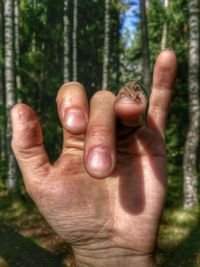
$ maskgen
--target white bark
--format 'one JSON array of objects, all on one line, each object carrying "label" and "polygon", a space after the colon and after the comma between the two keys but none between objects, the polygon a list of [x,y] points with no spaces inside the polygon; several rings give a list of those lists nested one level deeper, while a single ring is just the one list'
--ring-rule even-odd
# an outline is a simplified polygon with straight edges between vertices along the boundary
[{"label": "white bark", "polygon": [[141,22],[141,33],[142,45],[143,63],[143,70],[144,74],[143,76],[143,80],[144,88],[145,86],[147,92],[150,93],[151,78],[150,67],[150,61],[149,46],[148,27],[147,17],[146,10],[145,0],[140,0],[140,4]]},{"label": "white bark", "polygon": [[[21,78],[19,74],[19,64],[20,50],[19,33],[19,23],[20,25],[19,18],[19,0],[14,0],[14,18],[15,36],[15,58],[16,76],[16,87],[17,91],[21,89]],[[19,95],[19,92],[17,92],[17,101],[20,102],[21,102],[21,99]]]},{"label": "white bark", "polygon": [[10,111],[11,109],[15,103],[14,88],[14,56],[13,49],[14,45],[13,40],[13,5],[12,0],[6,0],[4,6],[5,29],[5,80],[6,98],[7,120],[6,130],[7,140],[7,155],[8,169],[6,182],[8,191],[13,192],[17,191],[16,169],[15,161],[13,153],[11,147],[11,128]]},{"label": "white bark", "polygon": [[0,2],[0,109],[1,107],[0,114],[0,164],[2,168],[3,166],[1,165],[5,163],[5,128],[4,121],[5,121],[3,109],[4,109],[4,105],[3,92],[4,88],[3,83],[3,26],[2,28],[3,20],[3,4],[4,3]]},{"label": "white bark", "polygon": [[[32,51],[33,53],[36,52],[36,34],[34,30],[32,40]],[[35,14],[36,8],[36,0],[32,0],[32,7]]]},{"label": "white bark", "polygon": [[105,0],[105,18],[104,35],[104,45],[103,62],[103,69],[102,86],[102,90],[107,90],[108,88],[108,75],[109,57],[109,52],[110,46],[109,48],[110,38],[110,5],[109,0]]},{"label": "white bark", "polygon": [[[168,31],[167,27],[167,23],[166,18],[163,26],[162,36],[161,43],[161,50],[165,49],[167,46],[167,31]],[[166,13],[169,6],[169,0],[165,0],[164,3],[165,11]]]},{"label": "white bark", "polygon": [[184,161],[184,209],[191,209],[198,204],[197,185],[198,187],[197,164],[197,150],[199,142],[200,113],[199,88],[199,15],[199,11],[198,0],[188,0],[189,20],[189,74],[188,78],[189,84],[189,116],[190,122],[185,146]]},{"label": "white bark", "polygon": [[64,5],[63,8],[64,13],[63,18],[64,29],[63,33],[64,49],[64,54],[63,71],[63,76],[64,82],[68,82],[69,80],[69,25],[68,8],[69,0],[64,0],[63,5]]},{"label": "white bark", "polygon": [[74,0],[73,17],[73,37],[72,35],[73,42],[73,80],[76,81],[77,81],[77,19],[78,13],[77,8],[78,10],[78,5],[77,1],[79,0]]}]

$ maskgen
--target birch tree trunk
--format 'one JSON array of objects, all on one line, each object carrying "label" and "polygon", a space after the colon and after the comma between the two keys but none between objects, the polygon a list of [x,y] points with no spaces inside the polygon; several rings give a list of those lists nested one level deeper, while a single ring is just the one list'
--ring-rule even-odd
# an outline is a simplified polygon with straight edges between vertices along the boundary
[{"label": "birch tree trunk", "polygon": [[[33,53],[36,52],[36,33],[34,30],[32,40],[32,51]],[[36,0],[32,0],[32,7],[34,14],[35,17],[36,7]]]},{"label": "birch tree trunk", "polygon": [[68,82],[69,80],[69,25],[68,8],[69,0],[64,0],[63,5],[63,9],[64,13],[63,18],[64,29],[63,33],[64,49],[64,54],[63,71],[63,76],[64,82]]},{"label": "birch tree trunk", "polygon": [[78,6],[77,8],[78,3],[76,2],[79,0],[74,0],[73,17],[73,37],[72,35],[73,43],[73,81],[77,81],[77,14],[78,16],[77,12]]},{"label": "birch tree trunk", "polygon": [[14,0],[14,21],[15,39],[15,59],[16,77],[16,81],[17,97],[17,101],[20,102],[21,102],[21,100],[20,96],[19,91],[21,87],[21,78],[19,72],[19,64],[20,50],[19,33],[19,0]]},{"label": "birch tree trunk", "polygon": [[15,103],[14,90],[14,56],[13,49],[14,45],[13,40],[13,5],[12,0],[6,0],[4,6],[5,29],[5,80],[6,98],[7,120],[6,130],[7,142],[7,158],[8,166],[6,182],[8,191],[13,193],[17,191],[16,166],[14,156],[11,147],[11,125],[10,114],[9,114],[12,107]]},{"label": "birch tree trunk", "polygon": [[[165,49],[167,46],[167,30],[168,32],[167,27],[167,22],[166,17],[164,22],[162,34],[161,45],[161,50]],[[168,8],[169,4],[169,0],[165,0],[164,2],[165,12],[167,13]]]},{"label": "birch tree trunk", "polygon": [[110,32],[110,5],[109,0],[105,0],[105,14],[104,31],[104,45],[103,62],[103,69],[102,86],[102,90],[107,90],[108,88],[108,72],[109,58],[109,54]]},{"label": "birch tree trunk", "polygon": [[3,2],[0,2],[0,161],[1,169],[0,167],[1,171],[2,169],[5,164],[6,155],[5,138],[5,122],[4,103],[4,96],[3,71]]},{"label": "birch tree trunk", "polygon": [[147,17],[146,10],[146,5],[145,0],[140,0],[140,4],[141,22],[141,33],[142,45],[143,63],[143,73],[144,71],[143,80],[143,84],[149,94],[150,91],[151,80],[150,65],[150,61],[149,46],[148,27]]},{"label": "birch tree trunk", "polygon": [[198,204],[198,200],[197,189],[198,185],[197,166],[197,149],[199,142],[200,111],[199,90],[199,15],[199,11],[198,0],[188,0],[189,20],[189,74],[188,78],[189,84],[189,120],[190,122],[185,145],[184,158],[184,204],[184,209],[191,209]]}]

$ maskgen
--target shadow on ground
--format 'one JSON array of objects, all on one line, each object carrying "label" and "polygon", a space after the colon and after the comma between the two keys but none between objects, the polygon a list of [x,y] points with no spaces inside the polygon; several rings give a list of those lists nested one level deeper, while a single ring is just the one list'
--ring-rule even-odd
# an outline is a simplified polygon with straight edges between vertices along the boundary
[{"label": "shadow on ground", "polygon": [[0,223],[0,258],[3,258],[9,267],[37,267],[65,267],[62,263],[62,259],[59,257],[47,251],[39,246],[29,239],[22,236],[18,233],[13,230],[12,228],[1,222]]}]

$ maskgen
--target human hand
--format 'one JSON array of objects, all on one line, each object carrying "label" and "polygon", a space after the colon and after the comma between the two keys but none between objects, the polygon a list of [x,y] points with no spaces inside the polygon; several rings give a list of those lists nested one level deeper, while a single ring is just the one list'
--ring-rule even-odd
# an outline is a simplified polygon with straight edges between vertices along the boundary
[{"label": "human hand", "polygon": [[[51,166],[44,148],[40,124],[34,112],[26,104],[17,104],[11,111],[13,130],[12,146],[23,176],[27,191],[33,199],[41,212],[50,225],[61,237],[72,245],[78,266],[153,266],[153,254],[155,250],[160,218],[164,205],[166,189],[166,157],[164,131],[176,73],[176,58],[174,52],[166,50],[159,55],[155,64],[152,90],[147,118],[147,127],[145,124],[138,129],[133,131],[146,107],[145,95],[140,95],[141,101],[124,98],[118,100],[110,91],[99,91],[92,97],[89,107],[85,91],[82,85],[75,82],[64,84],[59,91],[57,97],[58,113],[64,130],[63,150],[58,160]],[[119,120],[116,126],[116,116]]]}]

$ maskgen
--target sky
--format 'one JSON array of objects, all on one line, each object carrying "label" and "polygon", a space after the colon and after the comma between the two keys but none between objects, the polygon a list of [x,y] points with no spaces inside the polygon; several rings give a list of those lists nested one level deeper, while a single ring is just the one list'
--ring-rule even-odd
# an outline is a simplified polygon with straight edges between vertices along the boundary
[{"label": "sky", "polygon": [[[121,34],[125,37],[128,38],[127,41],[127,45],[129,45],[130,41],[134,38],[134,34],[136,30],[136,27],[138,22],[139,4],[139,0],[121,0],[127,4],[128,8],[124,15],[123,13],[122,15],[123,21],[121,30]],[[129,33],[127,37],[127,32]]]}]

